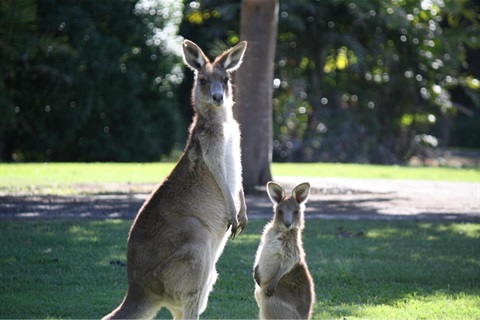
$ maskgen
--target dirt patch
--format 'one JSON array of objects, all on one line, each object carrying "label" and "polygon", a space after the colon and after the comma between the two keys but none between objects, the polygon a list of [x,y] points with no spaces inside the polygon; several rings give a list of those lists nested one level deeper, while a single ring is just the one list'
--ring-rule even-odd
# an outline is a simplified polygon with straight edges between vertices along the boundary
[{"label": "dirt patch", "polygon": [[[289,191],[297,184],[304,181],[309,181],[314,188],[307,203],[306,218],[331,219],[351,219],[358,220],[362,219],[395,220],[409,219],[420,220],[471,221],[480,222],[480,183],[452,182],[377,180],[358,179],[296,178],[285,178],[278,179]],[[266,213],[259,209],[272,206],[266,197],[257,197],[249,208],[250,213],[259,216]],[[271,216],[271,208],[265,217]],[[247,201],[248,206],[251,201]]]},{"label": "dirt patch", "polygon": [[[426,221],[436,220],[453,221],[467,221],[480,222],[480,183],[415,181],[340,179],[297,177],[281,177],[275,180],[280,183],[290,192],[299,182],[309,181],[313,187],[307,204],[306,219],[364,219],[393,220],[412,219]],[[0,195],[0,219],[28,220],[33,219],[133,219],[141,206],[155,185],[151,184],[139,185],[126,184],[94,185],[90,184],[74,186],[75,191],[83,194],[61,196],[48,194],[41,190],[29,193],[4,193]],[[249,219],[263,218],[268,219],[273,215],[272,206],[264,190],[246,196]]]}]

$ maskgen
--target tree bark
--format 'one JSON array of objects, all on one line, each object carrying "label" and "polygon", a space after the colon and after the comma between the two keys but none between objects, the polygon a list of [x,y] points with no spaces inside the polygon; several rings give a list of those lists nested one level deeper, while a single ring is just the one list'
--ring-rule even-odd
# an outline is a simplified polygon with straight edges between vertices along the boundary
[{"label": "tree bark", "polygon": [[240,123],[242,135],[242,160],[244,189],[246,193],[252,193],[256,186],[262,186],[272,179],[270,168],[272,157],[272,142],[273,138],[272,117],[272,105],[274,62],[277,37],[278,17],[278,0],[242,0],[240,39],[248,41],[248,47],[241,68],[236,72],[235,116]]}]

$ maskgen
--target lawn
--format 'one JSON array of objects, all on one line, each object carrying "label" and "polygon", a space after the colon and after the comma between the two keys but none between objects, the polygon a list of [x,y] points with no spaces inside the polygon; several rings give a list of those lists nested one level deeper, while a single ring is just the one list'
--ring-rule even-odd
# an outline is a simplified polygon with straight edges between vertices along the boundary
[{"label": "lawn", "polygon": [[[0,190],[12,193],[20,191],[34,193],[65,194],[73,194],[79,191],[74,185],[85,184],[131,184],[134,191],[136,184],[159,183],[173,169],[174,163],[30,163],[10,164],[0,163]],[[398,166],[389,166],[354,164],[310,163],[273,163],[271,169],[273,177],[286,176],[325,177],[348,178],[429,180],[444,181],[463,181],[476,182],[480,181],[480,168],[475,168],[418,167]]]},{"label": "lawn", "polygon": [[[314,319],[480,319],[480,224],[470,223],[398,221],[377,221],[307,220],[304,236],[304,243],[311,272],[314,278],[317,297],[314,312]],[[0,318],[98,318],[108,313],[121,302],[127,288],[125,263],[126,240],[132,221],[126,220],[96,221],[92,220],[0,221]],[[135,184],[158,183],[171,171],[173,163],[122,164],[118,163],[95,163],[89,164],[50,163],[46,164],[0,164],[0,191],[14,194],[18,191],[35,193],[78,194],[78,185]],[[254,286],[252,275],[253,261],[265,220],[251,220],[242,235],[229,242],[216,267],[220,275],[202,319],[257,318],[257,307],[253,296]],[[375,179],[412,179],[454,181],[480,181],[480,169],[422,168],[334,164],[272,164],[273,177],[297,175],[317,177],[364,178]],[[165,309],[158,314],[158,318],[170,318],[170,314]],[[346,229],[356,235],[360,230],[363,236],[345,237]]]},{"label": "lawn", "polygon": [[[314,319],[480,319],[480,225],[459,223],[422,223],[411,221],[393,222],[381,221],[333,221],[309,220],[304,235],[304,242],[309,266],[314,278],[317,297],[314,312]],[[0,254],[0,318],[98,318],[109,312],[121,302],[126,289],[126,268],[116,261],[125,262],[126,240],[131,221],[72,221],[0,222],[2,250]],[[202,318],[256,318],[257,308],[253,295],[254,285],[252,277],[253,261],[265,220],[250,221],[243,235],[228,244],[216,267],[220,275]],[[355,232],[363,231],[364,236],[342,237],[339,228]],[[164,310],[157,316],[170,318],[170,314]]]}]

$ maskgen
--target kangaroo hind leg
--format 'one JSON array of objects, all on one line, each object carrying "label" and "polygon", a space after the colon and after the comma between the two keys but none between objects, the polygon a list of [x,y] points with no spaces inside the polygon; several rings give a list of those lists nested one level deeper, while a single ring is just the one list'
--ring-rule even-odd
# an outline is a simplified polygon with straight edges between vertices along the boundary
[{"label": "kangaroo hind leg", "polygon": [[182,295],[183,319],[198,319],[200,314],[206,309],[209,295],[217,278],[217,273],[208,262],[204,264],[201,264],[204,269],[204,272],[199,273],[197,278],[192,281],[197,283],[195,290],[192,285],[191,291],[186,292]]},{"label": "kangaroo hind leg", "polygon": [[139,291],[129,289],[125,298],[119,307],[118,307],[109,314],[102,319],[151,319],[155,317],[161,307],[160,301],[152,296]]},{"label": "kangaroo hind leg", "polygon": [[199,303],[200,297],[195,294],[194,294],[185,301],[183,308],[183,319],[199,319]]}]

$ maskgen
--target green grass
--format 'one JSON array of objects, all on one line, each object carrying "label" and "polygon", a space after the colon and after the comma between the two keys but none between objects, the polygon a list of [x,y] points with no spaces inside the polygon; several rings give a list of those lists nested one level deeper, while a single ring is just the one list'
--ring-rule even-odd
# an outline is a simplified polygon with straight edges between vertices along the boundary
[{"label": "green grass", "polygon": [[[333,221],[309,220],[303,237],[309,266],[314,279],[317,297],[314,312],[314,319],[453,319],[480,319],[480,225],[465,223],[420,223],[412,221],[395,222],[379,221]],[[110,265],[110,261],[125,260],[126,240],[131,221],[62,221],[10,222],[0,221],[0,228],[0,317],[5,318],[98,318],[109,312],[120,303],[127,287],[125,266]],[[250,221],[243,235],[228,244],[217,266],[219,278],[210,297],[208,307],[201,318],[256,318],[257,308],[253,294],[252,267],[261,232],[266,220]],[[350,231],[365,231],[365,237],[340,238],[337,229],[339,225]],[[171,317],[167,311],[162,311],[158,317]]]},{"label": "green grass", "polygon": [[[29,163],[25,164],[0,164],[0,191],[14,192],[19,191],[43,192],[56,194],[75,193],[75,185],[82,184],[98,184],[119,183],[127,184],[158,183],[171,171],[174,165],[173,163],[45,163]],[[457,181],[467,181],[480,182],[480,169],[433,168],[427,167],[386,166],[370,165],[317,163],[313,164],[291,163],[274,163],[271,168],[274,178],[280,176],[336,177],[341,178],[399,179],[428,180]]]},{"label": "green grass", "polygon": [[328,177],[366,179],[420,180],[443,181],[463,181],[480,182],[480,168],[460,168],[438,167],[420,167],[398,166],[375,165],[357,164],[323,163],[274,163],[271,168],[273,176],[297,176],[320,177]]},{"label": "green grass", "polygon": [[173,169],[174,163],[26,163],[24,164],[0,164],[0,189],[14,190],[15,188],[20,189],[28,189],[43,188],[47,187],[51,188],[53,193],[57,191],[68,191],[68,187],[77,184],[95,184],[118,183],[160,183],[165,177]]},{"label": "green grass", "polygon": [[[308,262],[316,284],[317,297],[314,315],[315,319],[423,319],[479,319],[480,315],[480,224],[365,221],[332,221],[312,220],[307,223],[304,239]],[[127,287],[125,266],[111,265],[110,261],[125,260],[126,238],[132,221],[28,221],[16,222],[0,221],[0,318],[97,318],[111,311],[122,299]],[[158,183],[172,170],[173,163],[91,163],[61,163],[33,164],[0,164],[0,191],[12,192],[21,191],[61,194],[78,193],[79,185],[118,183],[127,184]],[[217,266],[220,276],[202,318],[256,318],[257,308],[253,294],[252,265],[262,229],[266,221],[250,221],[243,235],[229,243]],[[480,182],[480,169],[425,168],[340,164],[272,164],[273,176],[298,176],[385,179],[409,179]],[[341,238],[336,230],[338,224],[351,231],[363,230],[367,234],[363,237]],[[159,317],[171,317],[166,310],[159,313]]]}]

